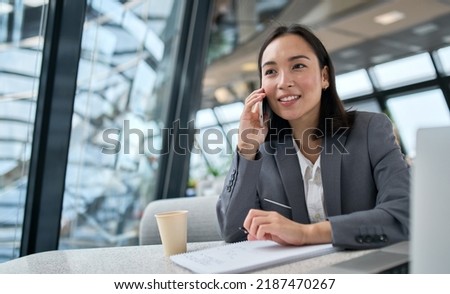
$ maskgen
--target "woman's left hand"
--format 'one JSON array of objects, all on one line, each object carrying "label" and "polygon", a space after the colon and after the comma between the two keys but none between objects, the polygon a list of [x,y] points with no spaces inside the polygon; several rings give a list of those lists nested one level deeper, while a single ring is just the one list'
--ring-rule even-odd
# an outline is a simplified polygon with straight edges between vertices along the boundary
[{"label": "woman's left hand", "polygon": [[330,243],[332,241],[331,234],[331,224],[327,221],[314,224],[300,224],[289,219],[276,212],[253,209],[251,209],[247,215],[243,225],[248,232],[248,240],[272,240],[283,245],[295,245],[299,246],[303,245],[312,244]]}]

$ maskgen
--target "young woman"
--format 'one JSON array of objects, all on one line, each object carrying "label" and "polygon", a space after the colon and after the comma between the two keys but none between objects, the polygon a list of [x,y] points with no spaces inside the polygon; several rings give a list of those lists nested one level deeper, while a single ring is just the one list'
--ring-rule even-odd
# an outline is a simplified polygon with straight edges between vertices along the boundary
[{"label": "young woman", "polygon": [[[409,168],[395,140],[392,123],[384,114],[345,111],[336,90],[334,69],[328,53],[318,38],[308,29],[298,24],[287,27],[278,27],[263,43],[258,58],[261,86],[246,98],[240,121],[237,151],[217,205],[217,214],[224,239],[228,242],[269,239],[285,245],[297,245],[332,243],[336,246],[348,248],[372,248],[384,246],[407,239],[409,234]],[[258,108],[263,102],[268,110],[264,115],[265,123],[260,124]]]}]

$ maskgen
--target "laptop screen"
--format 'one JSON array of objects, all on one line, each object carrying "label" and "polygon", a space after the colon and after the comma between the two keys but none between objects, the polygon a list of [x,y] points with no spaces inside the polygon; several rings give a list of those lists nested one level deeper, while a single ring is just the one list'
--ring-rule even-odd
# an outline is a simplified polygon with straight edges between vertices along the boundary
[{"label": "laptop screen", "polygon": [[410,251],[410,273],[450,273],[450,126],[448,127],[440,127],[419,129],[417,134],[416,155],[412,168],[411,197],[411,228]]}]

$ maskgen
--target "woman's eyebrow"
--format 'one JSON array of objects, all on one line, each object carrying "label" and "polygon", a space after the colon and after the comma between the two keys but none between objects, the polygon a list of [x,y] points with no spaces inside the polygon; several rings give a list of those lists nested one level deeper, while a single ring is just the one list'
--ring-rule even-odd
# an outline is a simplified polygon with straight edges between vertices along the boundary
[{"label": "woman's eyebrow", "polygon": [[[291,57],[290,58],[289,56],[288,61],[293,61],[299,59],[304,59],[311,60],[308,56],[304,55],[296,55]],[[274,61],[268,61],[263,64],[262,64],[261,68],[262,68],[269,65],[274,65],[277,63]]]},{"label": "woman's eyebrow", "polygon": [[292,61],[298,59],[302,59],[302,58],[306,59],[311,60],[308,56],[304,55],[295,55],[297,56],[293,56],[288,59],[290,61]]},{"label": "woman's eyebrow", "polygon": [[277,63],[273,61],[268,61],[266,62],[263,64],[262,64],[261,68],[262,68],[269,65],[274,65]]}]

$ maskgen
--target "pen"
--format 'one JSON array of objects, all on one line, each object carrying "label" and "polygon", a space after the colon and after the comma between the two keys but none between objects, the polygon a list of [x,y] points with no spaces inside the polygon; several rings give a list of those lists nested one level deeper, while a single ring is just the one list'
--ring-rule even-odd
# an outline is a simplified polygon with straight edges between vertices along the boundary
[{"label": "pen", "polygon": [[248,231],[243,227],[237,227],[239,228],[235,231],[230,239],[234,240],[241,239],[242,239],[242,235],[243,233],[246,237],[248,235]]},{"label": "pen", "polygon": [[243,227],[239,227],[238,229],[243,232],[243,233],[247,235],[248,233],[248,231]]}]

